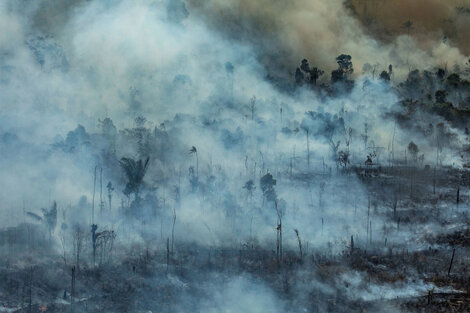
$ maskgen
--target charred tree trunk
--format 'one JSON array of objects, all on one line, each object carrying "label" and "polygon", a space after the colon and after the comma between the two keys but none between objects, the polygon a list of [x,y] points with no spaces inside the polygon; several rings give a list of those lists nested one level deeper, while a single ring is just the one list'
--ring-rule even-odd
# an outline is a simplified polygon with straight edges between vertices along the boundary
[{"label": "charred tree trunk", "polygon": [[302,244],[301,239],[299,233],[297,229],[294,229],[298,242],[299,248],[299,255],[301,261],[303,257]]},{"label": "charred tree trunk", "polygon": [[353,235],[351,235],[350,243],[350,247],[351,251],[350,249],[351,254],[353,253],[354,249],[354,242]]},{"label": "charred tree trunk", "polygon": [[279,243],[280,249],[279,247],[280,253],[280,260],[282,263],[283,255],[282,238],[282,221],[280,218],[279,223]]},{"label": "charred tree trunk", "polygon": [[33,276],[33,267],[30,268],[29,286],[29,299],[28,312],[30,313],[34,312],[32,310],[32,294]]},{"label": "charred tree trunk", "polygon": [[93,262],[93,267],[95,267],[96,255],[96,244],[97,236],[96,231],[98,227],[96,224],[93,224],[92,227],[92,244]]},{"label": "charred tree trunk", "polygon": [[94,211],[95,197],[96,181],[96,174],[97,166],[95,166],[94,173],[94,181],[93,188],[92,205],[92,226],[94,223]]},{"label": "charred tree trunk", "polygon": [[170,261],[170,251],[169,238],[167,238],[167,272],[169,267]]},{"label": "charred tree trunk", "polygon": [[309,142],[309,132],[307,128],[306,132],[307,142],[307,159],[308,169],[310,169],[310,157]]},{"label": "charred tree trunk", "polygon": [[453,248],[452,256],[451,259],[448,271],[448,278],[450,275],[451,269],[452,267],[455,254],[455,248]]},{"label": "charred tree trunk", "polygon": [[176,219],[176,212],[174,207],[173,209],[173,218],[172,231],[172,235],[171,250],[171,254],[175,253],[174,252],[174,234]]},{"label": "charred tree trunk", "polygon": [[393,206],[393,213],[394,217],[396,217],[397,205],[398,201],[398,197],[396,192],[395,191]]},{"label": "charred tree trunk", "polygon": [[73,313],[73,304],[75,292],[75,267],[72,267],[72,273],[71,288],[70,301],[70,305],[71,313]]}]

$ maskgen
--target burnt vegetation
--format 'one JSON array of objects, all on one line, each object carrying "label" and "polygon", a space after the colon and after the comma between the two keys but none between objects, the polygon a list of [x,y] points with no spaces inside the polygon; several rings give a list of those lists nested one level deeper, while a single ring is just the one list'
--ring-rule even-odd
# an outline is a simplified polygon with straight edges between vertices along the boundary
[{"label": "burnt vegetation", "polygon": [[[208,163],[196,146],[184,146],[172,140],[172,131],[185,117],[179,117],[151,129],[146,118],[139,116],[134,121],[135,127],[118,130],[110,118],[99,121],[99,133],[89,133],[80,125],[52,148],[67,154],[85,149],[86,153],[98,153],[99,159],[90,178],[91,204],[84,196],[77,205],[52,203],[49,209],[24,212],[25,221],[16,227],[4,228],[0,235],[2,248],[9,253],[3,255],[1,294],[3,306],[11,312],[145,312],[152,310],[167,312],[178,310],[182,293],[190,302],[207,295],[208,276],[222,282],[234,275],[248,274],[270,286],[286,305],[285,311],[362,312],[384,306],[406,311],[429,312],[448,310],[463,312],[469,309],[470,288],[468,192],[470,175],[467,170],[468,142],[457,138],[458,131],[468,136],[469,83],[459,75],[439,68],[435,72],[412,70],[404,82],[392,83],[392,65],[377,78],[401,95],[394,111],[386,114],[399,127],[413,129],[419,142],[430,146],[421,147],[411,139],[403,148],[391,142],[388,148],[376,147],[369,124],[362,125],[359,129],[348,126],[343,111],[336,114],[308,111],[298,126],[302,131],[286,127],[276,130],[287,137],[304,136],[305,148],[285,160],[267,160],[262,151],[241,160],[244,181],[233,193],[241,195],[238,200],[227,194],[221,203],[215,194],[227,191],[220,185],[225,178],[218,165]],[[184,224],[178,225],[177,212],[183,208],[183,198],[208,200],[212,210],[223,210],[232,238],[218,244],[188,239],[184,233]],[[303,59],[293,78],[296,88],[311,88],[324,97],[351,91],[355,84],[361,84],[366,88],[371,77],[355,82],[351,57],[343,54],[337,57],[338,68],[332,72],[330,83],[316,83],[324,73]],[[285,226],[284,220],[295,213],[294,203],[287,203],[277,192],[287,184],[311,195],[311,207],[317,220],[307,227],[322,228],[313,233],[303,224]],[[344,197],[337,191],[348,189],[354,180],[355,176],[364,188],[365,200],[349,194],[350,200],[341,204],[348,213],[351,224],[345,223],[338,237],[326,229],[338,227],[333,215],[329,215],[325,198]],[[329,148],[320,165],[315,164],[309,147],[310,137],[320,138]],[[257,238],[256,219],[264,219],[263,223],[271,223],[273,239]],[[451,150],[457,154],[452,165],[445,164],[442,154]],[[118,147],[133,146],[134,156],[121,156]],[[186,167],[175,167],[172,161],[177,154],[185,161]],[[249,120],[254,123],[256,109],[252,99]],[[88,216],[91,211],[92,224],[77,216]],[[203,221],[204,231],[211,233],[211,226]],[[142,240],[128,243],[136,233]],[[106,182],[107,195],[103,195],[103,174]],[[160,228],[149,232],[146,225]],[[407,288],[409,292],[400,293],[399,288]],[[299,289],[306,295],[299,298]],[[291,120],[284,125],[296,125]],[[208,128],[219,126],[204,124]]]},{"label": "burnt vegetation", "polygon": [[[5,226],[0,229],[0,312],[408,312],[470,312],[470,303],[470,101],[470,59],[464,68],[410,69],[405,77],[397,77],[394,64],[354,66],[353,55],[341,54],[331,59],[336,68],[329,72],[303,58],[293,70],[287,84],[273,76],[264,80],[281,100],[266,94],[237,95],[238,66],[226,61],[216,66],[220,81],[215,95],[194,104],[196,110],[162,119],[146,113],[144,92],[132,85],[120,95],[126,105],[126,116],[119,122],[106,115],[92,118],[92,128],[79,125],[39,148],[11,132],[0,133],[0,156],[9,159],[10,165],[25,158],[30,163],[47,164],[42,174],[51,185],[61,182],[61,187],[38,186],[42,181],[34,175],[30,185],[17,187],[26,200],[4,215]],[[167,7],[168,18],[179,27],[189,14],[183,1],[174,0]],[[175,74],[172,85],[178,92],[193,83],[187,74]],[[414,25],[408,20],[402,27],[409,33]],[[49,196],[39,195],[33,188],[49,191]],[[469,15],[468,8],[457,8],[460,15]],[[40,65],[46,61],[34,51]],[[260,297],[245,299],[252,292]],[[24,151],[38,152],[32,157]]]}]

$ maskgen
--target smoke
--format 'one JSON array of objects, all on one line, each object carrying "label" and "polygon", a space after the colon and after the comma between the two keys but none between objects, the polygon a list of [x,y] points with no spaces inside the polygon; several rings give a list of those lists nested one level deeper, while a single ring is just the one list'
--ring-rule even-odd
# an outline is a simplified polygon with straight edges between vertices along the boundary
[{"label": "smoke", "polygon": [[[261,61],[269,70],[276,74],[277,70],[294,69],[304,57],[309,59],[310,63],[330,71],[336,67],[334,57],[343,53],[351,54],[356,65],[356,73],[360,75],[363,64],[378,64],[384,69],[391,63],[398,69],[398,74],[406,74],[410,68],[427,68],[464,63],[468,50],[467,42],[464,40],[469,18],[457,10],[458,1],[413,1],[412,5],[405,5],[411,1],[344,1],[340,0],[328,1],[314,1],[298,0],[286,2],[282,1],[209,1],[189,0],[190,6],[211,21],[214,28],[220,30],[231,38],[250,43],[255,47]],[[413,21],[413,26],[409,32],[400,27],[408,20]],[[449,40],[443,40],[446,34]],[[449,27],[453,30],[445,32]]]},{"label": "smoke", "polygon": [[[444,1],[435,0],[433,1],[408,1],[404,0],[394,1],[357,1],[353,0],[350,3],[361,23],[365,25],[372,35],[382,39],[382,40],[389,41],[402,34],[408,34],[422,43],[425,48],[430,42],[449,41],[450,45],[458,48],[462,54],[468,56],[470,52],[470,47],[468,43],[465,39],[468,35],[470,19],[468,14],[468,10],[470,2],[458,0]],[[409,28],[404,24],[408,21],[412,23]]]},{"label": "smoke", "polygon": [[[170,19],[167,2],[125,1],[114,3],[70,1],[58,8],[46,1],[39,4],[9,2],[1,7],[0,13],[6,30],[1,37],[2,100],[1,117],[2,144],[8,156],[1,162],[6,178],[1,183],[4,203],[20,217],[23,200],[34,202],[34,206],[49,206],[51,199],[57,199],[62,206],[78,202],[83,195],[92,200],[93,169],[98,165],[105,168],[105,180],[118,180],[120,197],[125,182],[118,165],[107,163],[101,152],[105,147],[100,136],[99,119],[110,117],[120,131],[136,126],[133,118],[143,115],[150,133],[158,131],[166,134],[169,143],[156,148],[146,183],[160,190],[160,197],[168,198],[172,188],[183,180],[183,189],[192,189],[185,178],[195,159],[187,153],[191,146],[197,146],[200,173],[207,176],[207,191],[217,195],[202,199],[184,198],[179,222],[195,228],[190,238],[199,238],[205,244],[217,237],[222,242],[232,218],[220,223],[222,213],[208,209],[232,205],[237,197],[247,198],[241,187],[251,178],[258,185],[259,178],[269,170],[275,177],[298,172],[310,166],[323,171],[335,166],[331,161],[331,144],[340,141],[339,150],[345,150],[346,133],[337,132],[325,136],[328,123],[344,123],[345,129],[352,128],[351,160],[362,164],[368,151],[364,151],[362,142],[364,134],[372,138],[383,161],[389,158],[387,147],[393,144],[406,147],[410,139],[408,132],[398,129],[393,120],[383,114],[397,111],[398,97],[389,85],[365,77],[358,80],[351,93],[333,98],[312,96],[312,92],[304,90],[294,97],[279,91],[264,78],[274,67],[258,62],[263,51],[278,51],[279,63],[296,62],[306,55],[301,51],[316,43],[309,51],[315,54],[315,61],[333,65],[335,54],[352,51],[354,61],[371,62],[377,57],[383,56],[382,64],[389,64],[386,60],[400,43],[413,51],[410,60],[439,62],[423,50],[411,48],[416,43],[407,36],[397,38],[397,44],[383,44],[364,33],[360,24],[346,10],[341,2],[294,2],[289,4],[257,2],[189,2],[189,17],[176,21]],[[292,197],[288,184],[279,179],[278,193],[292,208],[296,202],[301,211],[318,205],[309,197]],[[123,140],[115,144],[116,157],[140,156],[138,144]],[[265,238],[271,236],[276,217],[273,213],[258,226]],[[207,25],[206,20],[224,19],[227,32],[220,32]],[[244,212],[241,224],[246,235],[253,215]],[[202,213],[202,223],[190,224],[195,207]],[[427,150],[426,140],[416,135],[415,139],[424,154]],[[261,205],[262,194],[259,188],[255,191],[255,207]],[[210,177],[215,173],[219,180],[211,191]],[[310,216],[318,226],[327,216]],[[73,156],[56,147],[74,147]],[[233,40],[233,36],[250,36],[248,41]],[[307,152],[305,128],[310,130],[309,147]],[[308,233],[307,225],[302,229],[294,220],[291,226]],[[341,202],[331,199],[331,207],[341,207]],[[255,37],[266,44],[264,50],[254,41]],[[444,54],[452,50],[458,55],[457,49],[443,46]],[[69,134],[79,123],[89,132],[79,129]],[[226,211],[244,207],[238,203]],[[235,24],[248,29],[231,29]],[[163,188],[155,182],[167,181]],[[304,186],[307,195],[313,188]],[[397,57],[405,57],[399,48]],[[233,25],[234,16],[241,19]],[[307,237],[320,238],[313,233]],[[249,108],[253,100],[254,112]],[[277,42],[280,48],[272,49]]]},{"label": "smoke", "polygon": [[[428,68],[463,63],[468,51],[460,35],[467,22],[465,11],[452,9],[457,3],[428,2],[424,11],[385,1],[365,7],[365,3],[312,0],[276,1],[214,0],[187,0],[187,10],[181,1],[62,1],[11,1],[0,5],[0,163],[0,210],[6,217],[0,226],[12,226],[27,221],[27,210],[37,214],[57,200],[59,229],[51,232],[52,245],[66,259],[74,256],[66,247],[77,238],[71,227],[82,226],[88,237],[93,207],[98,230],[115,230],[117,257],[124,258],[135,245],[149,246],[161,253],[171,241],[171,257],[185,257],[183,250],[188,246],[202,250],[198,258],[211,258],[212,248],[229,248],[241,255],[245,248],[268,253],[275,250],[280,216],[286,253],[313,256],[319,247],[323,256],[346,255],[355,247],[359,250],[393,251],[421,249],[418,234],[442,231],[446,226],[431,221],[423,226],[397,225],[387,217],[392,210],[392,193],[383,188],[385,200],[377,203],[361,177],[349,170],[350,164],[362,166],[369,156],[380,165],[407,158],[407,147],[411,140],[418,146],[415,157],[408,162],[422,166],[436,161],[434,139],[424,128],[444,121],[441,117],[415,114],[412,119],[396,118],[402,111],[400,97],[393,85],[361,71],[367,63],[381,70],[393,63],[396,82],[412,68]],[[249,276],[229,277],[206,277],[201,285],[181,275],[168,275],[148,285],[180,290],[181,312],[195,305],[203,312],[284,312],[287,304],[270,287]],[[276,87],[271,76],[287,77],[287,85],[293,85],[292,72],[303,58],[309,58],[310,64],[329,71],[337,67],[335,57],[341,53],[352,54],[356,77],[348,92],[320,93],[302,87],[291,93]],[[314,275],[304,286],[319,295],[333,296],[338,288],[352,300],[369,301],[420,294],[434,286],[420,282],[403,285],[366,284],[362,274],[346,273],[333,282],[322,282]],[[124,194],[129,178],[118,163],[122,157],[151,161],[138,194]],[[443,123],[449,138],[439,149],[439,162],[446,164],[458,163],[455,145],[463,141],[462,133]],[[277,182],[272,188],[277,202],[271,201],[259,181],[269,172]],[[449,17],[459,36],[433,21]],[[311,302],[310,293],[298,290],[299,296]],[[90,255],[91,244],[87,241],[82,255]],[[413,29],[400,27],[408,20],[413,21]],[[349,156],[343,165],[337,155]],[[115,187],[106,190],[108,181]],[[111,256],[102,254],[103,262]],[[447,42],[441,39],[449,32]]]}]

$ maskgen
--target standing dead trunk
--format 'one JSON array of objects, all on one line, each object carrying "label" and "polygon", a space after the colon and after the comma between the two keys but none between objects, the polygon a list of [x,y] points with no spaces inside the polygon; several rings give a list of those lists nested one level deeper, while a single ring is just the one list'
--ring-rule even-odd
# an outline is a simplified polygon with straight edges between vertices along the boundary
[{"label": "standing dead trunk", "polygon": [[278,260],[280,264],[282,261],[283,254],[282,243],[282,213],[278,206],[278,202],[279,201],[275,200],[275,207],[278,219],[277,233],[278,235]]},{"label": "standing dead trunk", "polygon": [[71,288],[70,301],[70,305],[71,313],[73,313],[73,304],[75,292],[75,266],[73,266],[72,269],[72,273]]},{"label": "standing dead trunk", "polygon": [[412,168],[410,168],[410,198],[414,197],[413,196],[413,183],[414,169]]},{"label": "standing dead trunk", "polygon": [[33,276],[33,267],[30,268],[29,286],[29,304],[28,309],[29,313],[32,313],[32,294]]},{"label": "standing dead trunk", "polygon": [[428,305],[431,304],[433,295],[433,290],[429,290],[428,293]]},{"label": "standing dead trunk", "polygon": [[96,253],[96,244],[97,236],[96,231],[98,227],[96,224],[93,224],[92,227],[92,245],[93,263],[93,267],[95,267]]},{"label": "standing dead trunk", "polygon": [[174,234],[176,219],[176,212],[174,207],[173,209],[173,217],[172,234],[171,251],[172,255],[174,252]]},{"label": "standing dead trunk", "polygon": [[455,248],[453,248],[452,256],[451,259],[448,271],[448,276],[449,278],[450,274],[453,263],[455,252]]},{"label": "standing dead trunk", "polygon": [[92,205],[92,226],[94,223],[94,211],[95,197],[96,181],[96,174],[97,166],[95,166],[94,171],[94,181],[93,188]]},{"label": "standing dead trunk", "polygon": [[280,260],[282,263],[283,255],[282,238],[282,219],[280,219],[279,222],[279,238],[280,254]]},{"label": "standing dead trunk", "polygon": [[297,229],[294,229],[294,231],[296,235],[298,241],[299,249],[299,255],[301,261],[303,257],[302,244],[301,239],[299,233]]},{"label": "standing dead trunk", "polygon": [[276,230],[276,237],[277,235],[276,240],[276,259],[279,263],[279,250],[280,252],[279,247],[279,225],[277,225]]},{"label": "standing dead trunk", "polygon": [[366,243],[367,241],[367,237],[369,237],[369,233],[370,229],[369,230],[370,224],[370,196],[369,194],[368,203],[367,217],[366,226]]},{"label": "standing dead trunk", "polygon": [[76,263],[75,265],[77,272],[80,271],[80,255],[83,243],[83,234],[82,230],[79,225],[77,225],[74,230],[73,239],[73,243]]},{"label": "standing dead trunk", "polygon": [[102,181],[102,176],[103,170],[104,169],[100,168],[100,214],[102,214],[104,209],[104,205],[102,189],[103,189],[102,186],[103,188]]},{"label": "standing dead trunk", "polygon": [[396,212],[397,208],[398,198],[397,194],[395,191],[393,206],[393,214],[395,218],[396,216]]},{"label": "standing dead trunk", "polygon": [[169,267],[170,261],[170,249],[169,242],[169,238],[167,238],[167,272]]},{"label": "standing dead trunk", "polygon": [[310,169],[310,158],[309,143],[309,131],[307,128],[306,132],[307,142],[307,159],[308,169]]},{"label": "standing dead trunk", "polygon": [[354,249],[354,242],[353,235],[351,235],[350,244],[350,250],[351,254],[353,253]]}]

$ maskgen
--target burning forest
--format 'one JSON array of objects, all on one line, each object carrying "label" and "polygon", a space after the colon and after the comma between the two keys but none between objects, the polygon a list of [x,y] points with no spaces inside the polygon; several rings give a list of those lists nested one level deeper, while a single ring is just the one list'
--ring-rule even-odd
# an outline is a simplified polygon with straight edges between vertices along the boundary
[{"label": "burning forest", "polygon": [[0,102],[0,312],[104,312],[233,312],[237,313],[326,312],[470,312],[470,124],[470,1],[376,0],[294,0],[290,1],[204,0],[38,0],[6,0],[0,3]]}]

